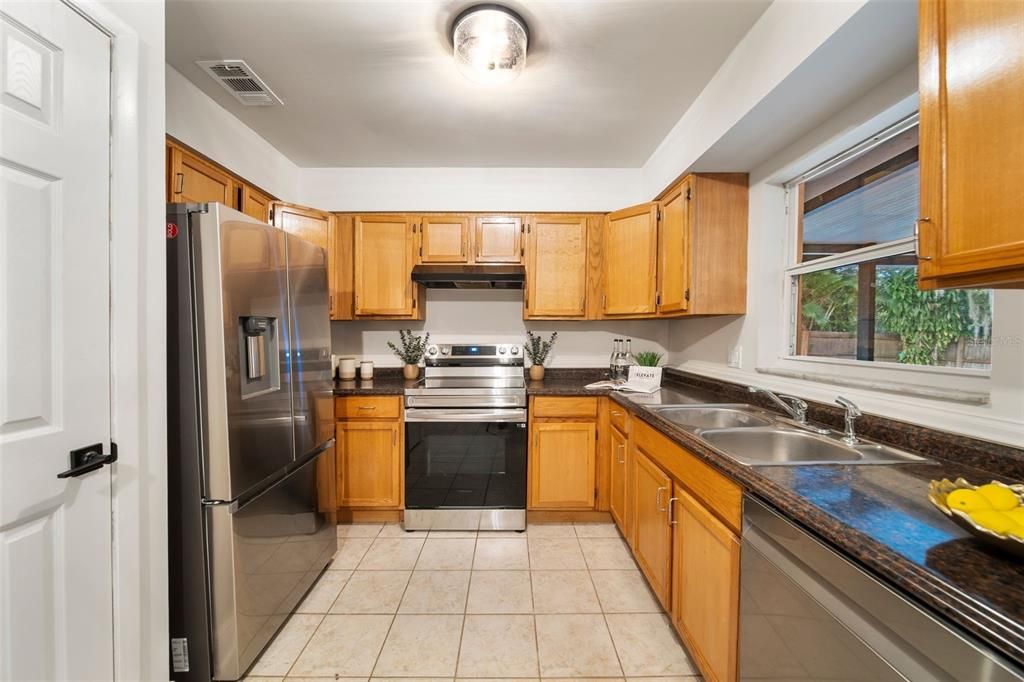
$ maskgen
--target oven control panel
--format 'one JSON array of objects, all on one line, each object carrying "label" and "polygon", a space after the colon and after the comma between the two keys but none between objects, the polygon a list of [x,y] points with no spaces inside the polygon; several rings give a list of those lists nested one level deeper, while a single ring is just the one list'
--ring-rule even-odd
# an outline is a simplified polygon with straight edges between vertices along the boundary
[{"label": "oven control panel", "polygon": [[519,344],[430,344],[426,350],[426,364],[431,365],[448,365],[463,364],[486,365],[518,365],[523,363],[523,347]]}]

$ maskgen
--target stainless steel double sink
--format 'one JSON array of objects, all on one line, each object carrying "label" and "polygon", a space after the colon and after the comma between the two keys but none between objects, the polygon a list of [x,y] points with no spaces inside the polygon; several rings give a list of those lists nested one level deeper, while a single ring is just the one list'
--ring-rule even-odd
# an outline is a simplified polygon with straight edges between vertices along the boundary
[{"label": "stainless steel double sink", "polygon": [[741,464],[753,466],[778,465],[843,464],[884,464],[922,462],[925,458],[888,446],[864,440],[852,445],[843,442],[840,434],[830,431],[826,433],[747,404],[707,404],[703,405],[664,405],[647,407],[665,419],[687,430]]}]

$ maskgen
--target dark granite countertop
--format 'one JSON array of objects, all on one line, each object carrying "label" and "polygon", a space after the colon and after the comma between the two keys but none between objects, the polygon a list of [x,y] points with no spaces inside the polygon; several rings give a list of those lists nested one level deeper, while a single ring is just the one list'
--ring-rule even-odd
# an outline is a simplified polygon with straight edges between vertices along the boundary
[{"label": "dark granite countertop", "polygon": [[334,380],[334,395],[339,396],[380,395],[402,395],[406,387],[414,387],[417,381],[406,381],[403,376],[401,368],[382,367],[384,368],[375,368],[373,379],[368,381],[360,380]]},{"label": "dark granite countertop", "polygon": [[[645,408],[652,397],[615,393],[611,398],[688,450],[742,485],[744,489],[905,595],[988,644],[1019,665],[1024,665],[1024,563],[981,544],[936,511],[927,500],[928,483],[933,479],[963,477],[975,483],[1004,478],[1001,474],[941,458],[937,452],[918,452],[933,459],[925,464],[871,465],[745,466],[711,448],[696,436]],[[672,391],[701,402],[736,402],[735,397],[668,382],[661,392]]]}]

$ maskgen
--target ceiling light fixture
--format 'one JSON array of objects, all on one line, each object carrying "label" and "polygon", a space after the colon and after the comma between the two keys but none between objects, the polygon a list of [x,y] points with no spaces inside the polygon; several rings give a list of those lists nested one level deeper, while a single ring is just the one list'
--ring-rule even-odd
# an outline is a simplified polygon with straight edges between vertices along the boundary
[{"label": "ceiling light fixture", "polygon": [[455,61],[461,73],[472,81],[480,83],[507,83],[517,78],[524,69],[529,35],[525,21],[516,13],[504,6],[492,4],[483,4],[470,7],[457,16],[452,27],[452,40]]}]

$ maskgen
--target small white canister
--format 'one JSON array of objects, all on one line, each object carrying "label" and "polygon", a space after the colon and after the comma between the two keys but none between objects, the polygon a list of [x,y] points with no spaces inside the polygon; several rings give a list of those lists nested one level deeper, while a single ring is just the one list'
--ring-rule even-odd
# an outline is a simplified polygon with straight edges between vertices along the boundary
[{"label": "small white canister", "polygon": [[362,361],[360,364],[360,368],[359,372],[361,380],[372,380],[373,376],[373,372],[374,366],[372,361]]},{"label": "small white canister", "polygon": [[353,357],[341,357],[339,360],[339,378],[343,380],[351,380],[356,378],[356,359]]}]

